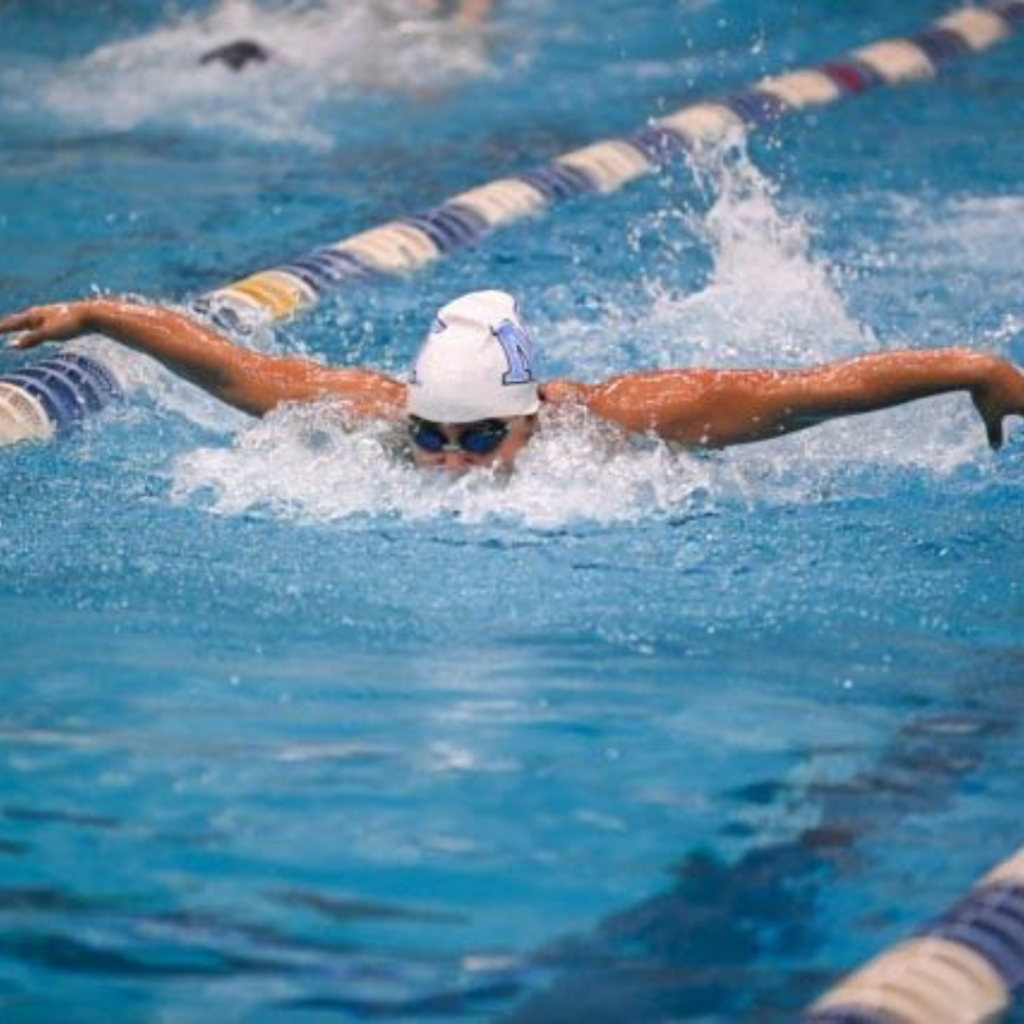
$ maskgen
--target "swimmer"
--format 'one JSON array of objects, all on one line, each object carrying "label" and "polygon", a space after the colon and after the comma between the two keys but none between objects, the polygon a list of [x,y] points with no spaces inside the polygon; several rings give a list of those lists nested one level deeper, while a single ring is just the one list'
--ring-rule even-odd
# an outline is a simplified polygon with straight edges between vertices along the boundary
[{"label": "swimmer", "polygon": [[420,0],[420,5],[426,14],[439,18],[449,18],[452,22],[467,28],[479,28],[491,12],[491,0]]},{"label": "swimmer", "polygon": [[262,45],[254,40],[241,39],[219,46],[203,54],[198,62],[202,65],[214,63],[221,63],[235,72],[244,69],[248,63],[265,63],[271,59],[271,53]]},{"label": "swimmer", "polygon": [[1007,360],[961,348],[884,352],[798,370],[685,368],[628,373],[594,385],[557,379],[543,384],[535,378],[533,347],[512,296],[498,290],[465,294],[441,308],[416,358],[408,382],[365,368],[335,368],[302,358],[265,355],[237,345],[218,332],[172,310],[101,299],[35,307],[0,318],[0,332],[17,334],[7,345],[23,350],[96,332],[156,359],[170,370],[228,404],[258,417],[285,403],[337,399],[350,421],[383,420],[401,426],[416,464],[458,475],[479,467],[506,473],[542,425],[541,408],[578,407],[628,433],[647,434],[690,448],[717,448],[770,439],[833,419],[882,409],[957,390],[970,394],[994,449],[1002,445],[1004,417],[1024,414],[1024,376]]},{"label": "swimmer", "polygon": [[[199,59],[200,65],[221,64],[233,71],[243,71],[247,65],[265,63],[273,59],[272,51],[259,42],[251,39],[241,38],[216,47],[202,54]],[[442,0],[420,0],[419,5],[426,16],[449,21],[465,29],[480,30],[491,10],[491,0],[457,0],[447,3]]]}]

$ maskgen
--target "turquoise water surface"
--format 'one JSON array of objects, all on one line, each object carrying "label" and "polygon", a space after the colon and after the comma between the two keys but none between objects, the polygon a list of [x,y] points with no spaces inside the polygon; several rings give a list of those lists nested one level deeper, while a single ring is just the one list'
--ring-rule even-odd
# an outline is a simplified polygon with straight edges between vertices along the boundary
[{"label": "turquoise water surface", "polygon": [[[0,642],[0,1021],[282,1021],[287,1020],[786,1021],[845,972],[942,910],[1021,843],[1024,432],[993,455],[966,397],[951,396],[704,458],[646,443],[617,447],[585,423],[547,431],[509,482],[426,478],[390,457],[371,428],[345,435],[324,408],[284,409],[258,423],[223,408],[140,357],[111,352],[131,395],[70,439],[0,451]],[[948,4],[851,2],[823,12],[782,0],[638,0],[637,4],[500,1],[482,37],[427,18],[410,3],[100,3],[86,20],[60,0],[0,2],[0,298],[4,309],[99,291],[175,303],[353,233],[784,68],[808,66],[881,37],[914,33]],[[439,304],[465,289],[498,286],[517,293],[550,373],[593,380],[632,368],[694,364],[796,366],[877,349],[962,344],[1024,360],[1020,270],[1024,262],[1024,51],[1019,39],[955,65],[937,81],[834,105],[607,197],[569,202],[410,278],[344,293],[256,341],[269,349],[402,372]],[[280,59],[241,75],[195,62],[204,49],[240,34],[268,40]],[[0,373],[40,358],[3,352]]]}]

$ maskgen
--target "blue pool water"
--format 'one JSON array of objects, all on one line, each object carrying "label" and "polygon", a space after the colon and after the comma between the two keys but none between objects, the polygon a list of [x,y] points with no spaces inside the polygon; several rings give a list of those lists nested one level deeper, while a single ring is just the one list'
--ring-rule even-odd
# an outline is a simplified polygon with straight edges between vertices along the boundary
[{"label": "blue pool water", "polygon": [[[387,458],[372,430],[344,436],[322,408],[284,410],[259,423],[223,409],[140,358],[113,353],[132,397],[62,442],[1,451],[0,1021],[282,1021],[286,1020],[785,1021],[848,970],[939,912],[1021,842],[1024,432],[994,456],[965,398],[949,397],[702,459],[650,445],[619,448],[584,424],[544,435],[510,483],[429,480]],[[0,297],[4,309],[101,290],[175,302],[703,98],[918,27],[950,8],[935,2],[845,4],[822,15],[794,2],[698,0],[575,3],[505,0],[481,41],[396,3],[99,5],[86,21],[57,0],[0,2]],[[281,351],[402,370],[437,306],[461,290],[493,284],[517,292],[552,373],[593,379],[628,368],[695,364],[792,366],[882,348],[960,343],[1024,360],[1020,268],[1024,262],[1024,49],[1017,39],[920,87],[878,92],[786,123],[739,148],[514,227],[414,278],[340,295],[258,342]],[[193,62],[227,33],[270,39],[284,58],[243,78]],[[2,371],[40,357],[0,352]]]}]

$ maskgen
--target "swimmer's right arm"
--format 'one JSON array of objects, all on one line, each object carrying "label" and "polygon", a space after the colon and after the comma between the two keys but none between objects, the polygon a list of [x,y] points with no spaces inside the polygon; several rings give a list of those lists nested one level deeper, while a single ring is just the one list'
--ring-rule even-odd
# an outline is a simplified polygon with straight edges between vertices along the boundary
[{"label": "swimmer's right arm", "polygon": [[405,385],[382,374],[362,369],[333,369],[306,359],[265,355],[234,344],[215,331],[169,309],[100,299],[35,307],[0,318],[0,333],[24,332],[7,344],[25,350],[46,342],[63,341],[95,332],[156,359],[170,370],[228,404],[258,417],[282,403],[311,401],[327,397],[341,398],[352,415],[361,418],[396,418],[404,405]]}]

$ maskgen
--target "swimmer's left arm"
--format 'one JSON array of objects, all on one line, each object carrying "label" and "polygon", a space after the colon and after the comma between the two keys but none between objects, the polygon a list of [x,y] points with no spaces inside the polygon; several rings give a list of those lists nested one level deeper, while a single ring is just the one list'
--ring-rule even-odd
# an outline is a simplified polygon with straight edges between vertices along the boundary
[{"label": "swimmer's left arm", "polygon": [[968,391],[985,425],[990,445],[997,449],[1003,441],[1002,419],[1009,415],[1024,415],[1024,376],[1008,361],[966,349],[951,348],[927,351],[892,351],[795,371],[687,369],[631,374],[594,386],[577,386],[575,397],[596,414],[633,432],[653,431],[665,439],[693,446],[718,447],[763,440],[806,428],[833,418],[873,411],[948,392]]}]

